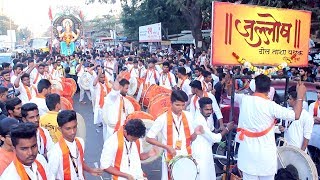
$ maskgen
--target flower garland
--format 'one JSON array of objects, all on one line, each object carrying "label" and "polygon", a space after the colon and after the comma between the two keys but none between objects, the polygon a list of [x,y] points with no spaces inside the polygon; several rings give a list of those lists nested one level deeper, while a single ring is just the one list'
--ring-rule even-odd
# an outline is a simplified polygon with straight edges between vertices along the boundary
[{"label": "flower garland", "polygon": [[281,63],[281,64],[276,67],[271,68],[267,69],[263,69],[253,65],[249,62],[235,53],[233,52],[232,54],[237,60],[240,63],[246,68],[247,68],[252,71],[261,74],[263,74],[267,75],[275,73],[280,70],[287,67],[288,65],[288,64],[292,63],[292,61],[295,57],[297,55],[294,55],[290,58],[292,59],[287,59],[286,62]]}]

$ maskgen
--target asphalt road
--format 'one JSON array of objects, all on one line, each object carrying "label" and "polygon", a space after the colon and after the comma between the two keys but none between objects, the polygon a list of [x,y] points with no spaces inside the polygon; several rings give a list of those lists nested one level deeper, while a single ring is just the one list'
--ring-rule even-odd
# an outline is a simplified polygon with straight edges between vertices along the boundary
[{"label": "asphalt road", "polygon": [[[85,153],[85,161],[90,167],[94,167],[96,165],[100,166],[100,159],[101,153],[103,146],[103,142],[102,127],[98,127],[98,126],[93,124],[93,114],[91,102],[85,97],[86,104],[79,104],[79,94],[75,94],[74,99],[74,110],[81,114],[85,120],[86,126],[86,130]],[[142,165],[143,170],[147,175],[149,180],[161,180],[161,163],[160,158],[152,163]],[[104,173],[102,177],[96,177],[89,175],[91,174],[86,173],[86,180],[102,180],[102,179],[106,180],[111,179],[109,173]]]}]

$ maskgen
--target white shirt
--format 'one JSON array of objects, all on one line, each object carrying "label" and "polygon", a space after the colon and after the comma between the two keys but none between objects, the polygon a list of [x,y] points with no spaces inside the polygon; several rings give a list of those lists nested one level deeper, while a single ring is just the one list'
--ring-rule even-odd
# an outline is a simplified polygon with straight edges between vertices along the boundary
[{"label": "white shirt", "polygon": [[[58,141],[54,146],[48,153],[48,163],[50,168],[50,172],[54,175],[56,180],[63,180],[64,178],[63,165],[63,155]],[[70,167],[71,175],[71,179],[74,180],[84,180],[83,173],[83,166],[81,162],[80,153],[74,140],[72,143],[66,140],[65,141],[69,149],[72,156],[74,157],[78,157],[75,161],[77,168],[78,166],[78,171],[79,179],[77,176],[75,169],[71,160],[70,155],[69,158]],[[84,142],[82,138],[77,137],[78,141],[79,140],[82,147],[83,151],[85,151]]]},{"label": "white shirt", "polygon": [[[207,93],[209,98],[213,101],[212,102],[213,111],[216,115],[217,119],[221,119],[223,118],[222,113],[218,104],[215,98],[215,96],[210,93]],[[194,116],[195,118],[196,112],[200,112],[199,99],[200,99],[198,96],[198,100],[197,100],[195,105],[197,106],[194,106],[194,100],[196,97],[196,95],[193,95],[190,101],[190,112],[193,118]]]},{"label": "white shirt", "polygon": [[172,72],[168,72],[170,75],[170,80],[168,74],[164,74],[163,71],[160,75],[159,86],[161,86],[171,90],[173,86],[174,87],[175,87],[177,83],[176,84],[176,79],[174,75],[175,74],[170,73]]},{"label": "white shirt", "polygon": [[[240,142],[240,146],[238,152],[238,165],[239,169],[248,174],[256,176],[267,176],[274,175],[277,171],[277,159],[274,127],[265,135],[260,137],[251,138],[245,136],[243,141],[239,141],[239,131],[236,137],[238,142]],[[240,110],[239,117],[238,128],[242,128],[251,132],[260,132],[265,130],[269,128],[274,122],[275,118],[284,119],[290,121],[295,121],[295,115],[294,111],[281,106],[272,101],[259,97],[246,95],[242,94],[235,94],[235,102],[239,104]]]},{"label": "white shirt", "polygon": [[[156,138],[156,137],[160,132],[162,136],[162,140],[161,143],[163,144],[167,144],[167,112],[165,112],[157,118],[152,126],[148,132],[146,136],[149,138]],[[173,147],[177,146],[176,145],[177,140],[181,140],[181,150],[176,150],[176,156],[183,155],[188,155],[187,149],[186,146],[186,137],[185,135],[183,123],[181,122],[180,133],[179,139],[178,137],[178,133],[174,126],[174,122],[173,124],[172,131],[173,132],[172,137]],[[168,173],[167,166],[165,159],[166,155],[167,157],[167,152],[165,151],[164,155],[162,158],[162,180],[167,180]],[[190,113],[186,111],[182,111],[185,113],[189,127],[190,133],[191,136],[194,132],[194,130],[192,126],[193,124],[193,118],[192,118]],[[179,126],[181,119],[182,121],[182,116],[178,117],[173,113],[172,112],[173,118],[173,119],[176,123],[178,127]]]},{"label": "white shirt", "polygon": [[[137,68],[134,68],[134,67],[129,71],[131,76],[131,77],[140,78],[142,77],[142,73],[143,73],[141,69]],[[138,75],[140,74],[140,76]],[[140,70],[140,73],[139,72]]]},{"label": "white shirt", "polygon": [[[108,80],[113,82],[114,81],[113,74],[113,73],[115,69],[115,63],[117,62],[113,61],[107,61],[104,63],[105,71],[106,71],[105,75],[107,76]],[[109,68],[106,68],[107,67]]]},{"label": "white shirt", "polygon": [[156,84],[157,84],[158,80],[159,82],[160,76],[157,70],[146,70],[144,74],[145,78],[145,84],[151,84],[149,85]]},{"label": "white shirt", "polygon": [[37,140],[38,150],[39,154],[43,155],[45,152],[44,150],[46,149],[47,152],[51,150],[54,145],[54,143],[52,139],[48,130],[44,128],[40,127],[44,132],[44,134],[46,138],[46,146],[44,149],[44,141],[41,137],[38,129],[37,132]]},{"label": "white shirt", "polygon": [[41,79],[47,79],[47,78],[44,73],[42,76],[41,74],[37,72],[35,73],[31,73],[30,76],[30,83],[33,84],[37,86],[37,85]]},{"label": "white shirt", "polygon": [[218,134],[212,133],[211,130],[213,127],[212,119],[210,119],[210,117],[207,119],[198,111],[195,116],[194,121],[193,127],[198,127],[196,126],[202,125],[204,130],[204,134],[197,136],[197,137],[192,143],[192,154],[198,164],[199,171],[200,173],[198,177],[199,180],[215,180],[216,178],[215,168],[214,161],[212,157],[212,148],[213,144],[221,141],[222,137],[220,133]]},{"label": "white shirt", "polygon": [[37,104],[39,111],[39,115],[41,116],[45,114],[45,113],[49,111],[48,107],[47,107],[45,98],[42,98],[34,97],[29,101],[32,103],[33,103]]},{"label": "white shirt", "polygon": [[[11,162],[9,166],[8,166],[0,177],[0,180],[22,180],[19,175],[15,166],[13,162]],[[40,173],[38,171],[38,167],[36,163],[37,162],[33,162],[31,166],[27,166],[23,165],[27,174],[31,180],[43,180]],[[45,159],[42,155],[38,154],[36,158],[36,159],[42,166],[45,171],[46,175],[48,180],[53,180],[55,179],[53,175],[50,173],[48,164],[47,163]],[[31,169],[32,166],[32,171]]]},{"label": "white shirt", "polygon": [[303,143],[304,138],[305,138],[309,140],[311,137],[313,126],[314,121],[313,120],[312,116],[304,109],[303,109],[299,120],[295,121],[293,121],[284,133],[284,137],[288,144],[296,147],[301,148]]},{"label": "white shirt", "polygon": [[120,91],[115,91],[113,88],[110,93],[109,92],[107,96],[105,99],[105,103],[103,109],[103,119],[107,126],[109,132],[107,137],[108,137],[112,134],[113,134],[114,129],[118,121],[119,111],[120,103],[120,99],[123,97],[124,107],[124,109],[122,109],[120,127],[123,125],[125,120],[127,116],[128,115],[134,112],[134,108],[132,104],[128,99],[124,97],[120,94]]},{"label": "white shirt", "polygon": [[15,81],[17,77],[17,76],[13,74],[10,79],[12,81],[10,81],[13,85]]},{"label": "white shirt", "polygon": [[[123,149],[122,158],[120,166],[120,171],[131,175],[136,179],[143,179],[143,172],[141,166],[140,156],[138,152],[138,149],[135,142],[132,142],[132,147],[129,142],[124,137]],[[100,162],[101,166],[100,168],[105,169],[110,167],[111,166],[115,167],[115,161],[116,155],[118,148],[118,140],[117,133],[114,133],[113,135],[104,142],[103,150],[102,150]],[[127,179],[119,176],[118,180],[125,180]],[[142,143],[140,143],[140,152],[142,152]],[[128,148],[128,152],[127,154],[126,143]],[[129,165],[129,158],[130,160],[130,168]],[[130,145],[131,147],[131,152],[130,149]]]},{"label": "white shirt", "polygon": [[219,82],[219,77],[214,74],[211,74],[213,81],[213,88],[215,84]]},{"label": "white shirt", "polygon": [[36,91],[38,90],[36,89],[35,85],[31,85],[31,87],[27,87],[25,88],[23,84],[22,84],[20,80],[19,87],[17,87],[17,89],[20,93],[20,95],[18,96],[21,101],[22,101],[22,105],[27,103],[30,102],[29,97],[28,97],[26,88],[28,88],[31,94],[31,99],[35,97],[37,93]]},{"label": "white shirt", "polygon": [[[311,137],[309,143],[309,145],[311,145],[315,147],[320,148],[320,124],[314,124]],[[309,113],[313,118],[314,116],[314,110],[315,102],[314,102],[310,104],[309,109]],[[318,107],[318,112],[316,117],[320,117],[320,110]]]},{"label": "white shirt", "polygon": [[[180,79],[178,81],[178,85],[177,85],[180,89],[181,90],[185,92],[188,96],[191,95],[192,95],[191,87],[190,85],[190,81],[188,78],[184,80],[184,81]],[[183,85],[182,83],[183,81]]]}]

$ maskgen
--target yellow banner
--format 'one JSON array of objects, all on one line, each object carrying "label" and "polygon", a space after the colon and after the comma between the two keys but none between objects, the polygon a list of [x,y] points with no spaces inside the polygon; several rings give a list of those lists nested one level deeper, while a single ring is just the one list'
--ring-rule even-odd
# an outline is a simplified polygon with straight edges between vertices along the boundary
[{"label": "yellow banner", "polygon": [[239,61],[231,54],[236,53],[247,61],[254,65],[262,65],[277,66],[283,62],[292,61],[288,66],[307,66],[308,62],[309,41],[310,35],[311,12],[305,11],[254,6],[248,5],[236,4],[220,2],[213,2],[212,13],[212,60],[214,65],[239,65]]}]

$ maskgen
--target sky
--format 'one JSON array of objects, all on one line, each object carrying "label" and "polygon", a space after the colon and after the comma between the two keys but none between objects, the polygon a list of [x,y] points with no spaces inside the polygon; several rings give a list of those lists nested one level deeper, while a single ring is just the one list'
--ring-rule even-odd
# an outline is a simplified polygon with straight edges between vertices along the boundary
[{"label": "sky", "polygon": [[86,19],[92,19],[98,16],[105,15],[111,8],[115,8],[119,12],[121,9],[120,0],[117,0],[117,3],[114,5],[96,3],[88,5],[85,4],[86,0],[0,0],[0,10],[2,9],[4,14],[10,17],[14,20],[15,24],[19,25],[19,27],[27,27],[32,30],[35,36],[41,36],[41,34],[47,30],[50,25],[50,21],[48,15],[49,8],[51,5],[53,16],[59,12],[59,7],[64,6],[70,6],[75,7],[82,10],[84,15]]}]

